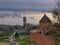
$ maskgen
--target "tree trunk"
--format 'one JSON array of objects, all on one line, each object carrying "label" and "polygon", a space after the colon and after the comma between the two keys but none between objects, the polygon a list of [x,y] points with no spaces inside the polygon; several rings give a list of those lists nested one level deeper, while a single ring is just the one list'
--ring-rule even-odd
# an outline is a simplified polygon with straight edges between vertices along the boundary
[{"label": "tree trunk", "polygon": [[58,14],[58,21],[57,19],[58,23],[60,23],[60,18]]}]

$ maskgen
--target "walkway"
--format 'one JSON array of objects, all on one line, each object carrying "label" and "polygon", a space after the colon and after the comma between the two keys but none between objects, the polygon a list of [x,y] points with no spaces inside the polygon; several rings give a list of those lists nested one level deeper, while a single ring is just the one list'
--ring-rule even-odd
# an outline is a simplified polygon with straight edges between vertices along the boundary
[{"label": "walkway", "polygon": [[10,45],[10,43],[2,42],[0,42],[0,45]]}]

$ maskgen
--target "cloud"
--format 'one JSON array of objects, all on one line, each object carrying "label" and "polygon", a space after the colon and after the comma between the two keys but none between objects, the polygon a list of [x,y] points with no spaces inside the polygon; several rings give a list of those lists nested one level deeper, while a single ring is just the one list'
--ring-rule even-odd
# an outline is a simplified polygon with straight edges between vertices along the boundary
[{"label": "cloud", "polygon": [[[13,25],[19,24],[17,25],[23,25],[23,18],[17,18],[19,17],[12,18],[14,17],[8,16],[10,17],[0,18],[0,24],[4,24]],[[25,15],[27,19],[26,20],[27,23],[34,24],[39,24],[39,22],[43,16],[45,14],[40,13],[36,13],[30,14],[31,13],[27,14],[27,12]],[[50,18],[52,22],[55,22],[57,20],[53,18],[51,13],[46,13],[49,18]]]},{"label": "cloud", "polygon": [[19,25],[22,25],[23,23],[22,18],[16,18],[18,17],[12,18],[10,15],[9,17],[1,18],[0,19],[0,24],[4,24],[11,25],[17,25],[15,24]]},{"label": "cloud", "polygon": [[37,9],[37,11],[41,10],[45,10],[53,8],[55,5],[55,0],[0,0],[0,10],[4,10],[15,11],[36,11]]},{"label": "cloud", "polygon": [[16,18],[14,17],[22,18],[22,16],[20,12],[16,12],[10,11],[0,11],[0,18],[3,18],[11,16],[11,17]]},{"label": "cloud", "polygon": [[[0,0],[0,18],[3,18],[7,16],[8,18],[10,16],[14,18],[14,17],[18,17],[21,18],[22,17],[20,12],[18,12],[16,11],[21,11],[21,12],[26,11],[32,11],[36,12],[34,11],[38,12],[42,11],[40,12],[50,11],[55,5],[55,0]],[[30,16],[29,18],[31,18]]]}]

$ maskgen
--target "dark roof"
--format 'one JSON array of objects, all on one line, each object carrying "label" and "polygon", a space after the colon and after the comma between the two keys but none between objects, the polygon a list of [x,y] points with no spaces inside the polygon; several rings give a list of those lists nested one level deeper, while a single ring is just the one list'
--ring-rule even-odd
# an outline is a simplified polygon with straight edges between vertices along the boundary
[{"label": "dark roof", "polygon": [[45,14],[39,22],[51,22],[51,21]]}]

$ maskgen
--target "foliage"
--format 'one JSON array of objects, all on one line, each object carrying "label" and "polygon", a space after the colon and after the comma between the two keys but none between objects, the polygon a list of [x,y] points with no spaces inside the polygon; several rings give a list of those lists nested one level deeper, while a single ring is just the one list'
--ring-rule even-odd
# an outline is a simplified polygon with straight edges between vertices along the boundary
[{"label": "foliage", "polygon": [[58,15],[60,14],[60,1],[58,0],[57,1],[57,3],[55,4],[57,4],[55,8],[53,10],[53,14]]},{"label": "foliage", "polygon": [[60,39],[60,34],[57,34],[57,33],[53,31],[50,31],[47,33],[55,39],[58,40],[60,40],[59,37]]},{"label": "foliage", "polygon": [[49,35],[54,36],[52,35],[56,32],[53,32],[51,29],[50,31],[46,32],[46,35]]},{"label": "foliage", "polygon": [[56,23],[52,26],[59,28],[60,28],[60,23]]},{"label": "foliage", "polygon": [[23,26],[17,25],[16,26],[15,24],[14,29],[22,30]]},{"label": "foliage", "polygon": [[60,16],[59,18],[60,12],[60,1],[58,0],[57,0],[57,4],[55,8],[53,9],[52,13],[57,16],[58,16],[58,21],[60,21]]},{"label": "foliage", "polygon": [[19,35],[16,31],[15,36],[15,37],[19,37]]},{"label": "foliage", "polygon": [[34,29],[38,29],[38,25],[28,24],[27,23],[26,30],[29,31]]},{"label": "foliage", "polygon": [[60,39],[60,35],[58,34],[54,34],[53,38],[54,36],[54,39],[59,40],[60,40],[59,37]]},{"label": "foliage", "polygon": [[21,36],[25,35],[29,35],[31,33],[29,32],[20,32],[19,35]]},{"label": "foliage", "polygon": [[[0,36],[7,36],[12,32],[14,32],[15,28],[16,30],[15,26],[11,25],[0,25]],[[22,26],[18,25],[17,24],[18,30],[22,29]]]},{"label": "foliage", "polygon": [[38,29],[38,25],[34,25],[33,24],[32,29]]}]

